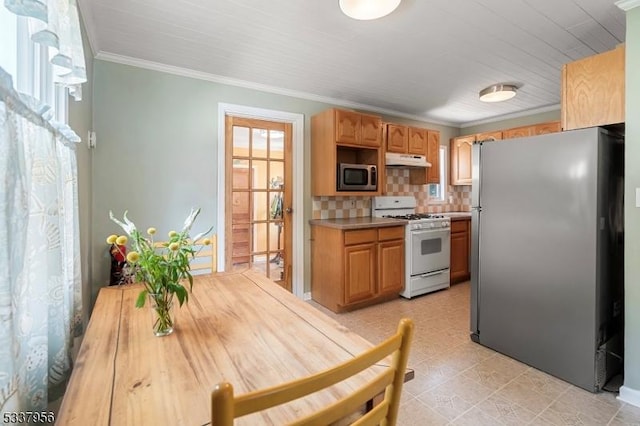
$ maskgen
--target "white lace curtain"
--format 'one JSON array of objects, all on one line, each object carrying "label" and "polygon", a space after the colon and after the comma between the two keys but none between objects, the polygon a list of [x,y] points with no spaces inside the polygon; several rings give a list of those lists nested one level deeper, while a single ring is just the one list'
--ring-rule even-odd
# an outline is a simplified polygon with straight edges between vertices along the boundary
[{"label": "white lace curtain", "polygon": [[76,159],[75,146],[79,139],[66,125],[57,125],[51,121],[50,107],[40,105],[33,99],[20,95],[13,90],[10,76],[0,67],[0,178],[3,182],[0,192],[0,317],[0,405],[2,413],[46,410],[48,402],[62,395],[70,370],[70,349],[74,338],[81,330],[81,293]]},{"label": "white lace curtain", "polygon": [[4,0],[5,7],[16,15],[25,16],[28,21],[29,33],[32,41],[47,46],[49,53],[49,59],[53,67],[54,75],[53,79],[55,83],[61,84],[69,88],[69,92],[77,100],[81,100],[81,84],[87,80],[79,17],[76,0]]}]

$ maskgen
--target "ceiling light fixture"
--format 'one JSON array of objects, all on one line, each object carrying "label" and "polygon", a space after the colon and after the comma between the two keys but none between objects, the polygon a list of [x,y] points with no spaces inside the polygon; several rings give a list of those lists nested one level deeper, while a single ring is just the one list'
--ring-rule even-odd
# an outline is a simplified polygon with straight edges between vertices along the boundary
[{"label": "ceiling light fixture", "polygon": [[479,92],[479,97],[480,101],[487,102],[498,102],[505,101],[512,98],[516,95],[517,88],[515,85],[503,84],[494,84],[484,89]]},{"label": "ceiling light fixture", "polygon": [[372,20],[380,18],[389,14],[397,8],[401,0],[339,0],[339,4],[342,11],[348,16],[357,20]]}]

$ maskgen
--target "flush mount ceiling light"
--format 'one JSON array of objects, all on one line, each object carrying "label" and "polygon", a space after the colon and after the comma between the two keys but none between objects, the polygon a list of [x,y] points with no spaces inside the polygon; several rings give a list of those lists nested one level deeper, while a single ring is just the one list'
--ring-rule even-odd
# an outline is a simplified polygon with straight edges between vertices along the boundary
[{"label": "flush mount ceiling light", "polygon": [[339,0],[339,4],[342,11],[348,16],[354,19],[361,20],[371,20],[380,18],[389,14],[397,8],[401,0]]},{"label": "flush mount ceiling light", "polygon": [[479,92],[479,99],[484,102],[498,102],[505,101],[512,98],[516,95],[517,88],[515,85],[503,84],[495,84],[484,89]]}]

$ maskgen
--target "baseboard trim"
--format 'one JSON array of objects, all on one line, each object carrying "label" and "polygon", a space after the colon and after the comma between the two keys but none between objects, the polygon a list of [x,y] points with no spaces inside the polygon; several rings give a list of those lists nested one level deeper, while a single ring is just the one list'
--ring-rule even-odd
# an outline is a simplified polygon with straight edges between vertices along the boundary
[{"label": "baseboard trim", "polygon": [[624,402],[637,407],[640,407],[640,391],[625,386],[621,386],[619,391],[619,395],[617,399]]}]

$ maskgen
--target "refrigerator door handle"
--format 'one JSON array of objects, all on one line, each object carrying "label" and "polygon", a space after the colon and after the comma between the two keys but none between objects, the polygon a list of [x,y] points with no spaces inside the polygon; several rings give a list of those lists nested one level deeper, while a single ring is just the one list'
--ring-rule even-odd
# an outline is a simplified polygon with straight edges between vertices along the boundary
[{"label": "refrigerator door handle", "polygon": [[471,241],[471,249],[470,264],[471,280],[470,299],[471,303],[470,310],[470,327],[471,339],[475,342],[479,343],[479,299],[480,295],[479,288],[481,284],[480,279],[479,254],[480,248],[480,218],[482,209],[481,190],[482,185],[481,178],[482,151],[483,143],[475,143],[472,148],[472,207],[471,232],[472,236]]}]

